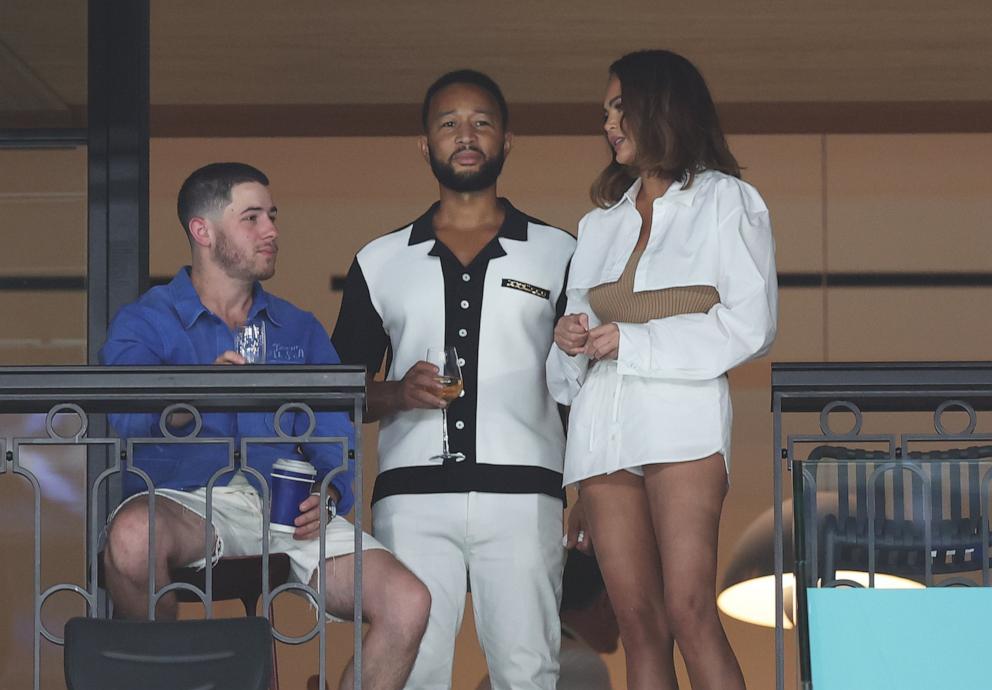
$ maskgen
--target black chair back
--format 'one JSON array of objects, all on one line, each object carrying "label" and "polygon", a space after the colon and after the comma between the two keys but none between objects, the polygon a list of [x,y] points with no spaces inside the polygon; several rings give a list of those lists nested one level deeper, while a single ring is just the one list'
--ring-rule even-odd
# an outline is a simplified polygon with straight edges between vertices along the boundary
[{"label": "black chair back", "polygon": [[[925,518],[930,518],[930,554],[933,574],[959,573],[981,569],[980,550],[983,537],[981,494],[982,476],[992,461],[992,445],[956,449],[909,452],[897,465],[873,477],[876,471],[892,462],[887,452],[835,446],[819,446],[811,451],[808,459],[817,461],[817,538],[820,576],[832,581],[837,570],[866,570],[868,565],[869,529],[869,507],[873,516],[876,572],[907,576],[922,581],[925,568]],[[836,478],[836,491],[827,490],[822,486],[831,475]]]},{"label": "black chair back", "polygon": [[272,674],[272,632],[267,618],[248,618],[172,621],[133,621],[81,618],[73,618],[66,624],[64,659],[67,690],[264,690],[269,687]]}]

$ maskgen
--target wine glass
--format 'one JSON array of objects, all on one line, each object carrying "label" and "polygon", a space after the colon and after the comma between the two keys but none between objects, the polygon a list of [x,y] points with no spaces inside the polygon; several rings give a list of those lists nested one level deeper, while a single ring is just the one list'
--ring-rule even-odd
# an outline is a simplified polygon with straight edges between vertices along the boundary
[{"label": "wine glass", "polygon": [[[457,351],[454,346],[447,346],[443,348],[429,348],[425,360],[438,368],[438,373],[434,379],[443,386],[436,394],[448,404],[458,398],[463,388],[463,383]],[[460,461],[465,459],[465,455],[459,452],[451,453],[449,449],[447,418],[447,406],[442,409],[442,453],[431,457],[430,460],[451,461]]]},{"label": "wine glass", "polygon": [[236,351],[243,356],[248,364],[260,364],[265,363],[266,355],[266,334],[264,321],[258,320],[253,320],[237,328],[235,334],[235,341]]}]

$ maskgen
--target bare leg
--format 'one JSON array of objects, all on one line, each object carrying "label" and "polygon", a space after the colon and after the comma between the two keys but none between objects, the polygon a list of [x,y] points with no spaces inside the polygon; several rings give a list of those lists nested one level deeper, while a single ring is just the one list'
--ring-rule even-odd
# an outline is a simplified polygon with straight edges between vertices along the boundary
[{"label": "bare leg", "polygon": [[[148,617],[148,597],[149,513],[147,496],[130,501],[116,515],[109,529],[104,555],[105,573],[108,591],[114,603],[115,616],[140,620]],[[158,590],[171,583],[170,570],[196,561],[204,556],[204,520],[173,501],[158,496],[155,503],[155,582]],[[160,599],[156,611],[156,619],[175,619],[178,605],[174,592]]]},{"label": "bare leg", "polygon": [[715,454],[701,460],[645,466],[645,482],[663,571],[665,604],[670,626],[686,665],[692,687],[697,690],[744,690],[745,684],[741,670],[727,639],[718,614],[715,597],[719,520],[728,485],[723,455]]},{"label": "bare leg", "polygon": [[677,686],[673,657],[673,640],[666,613],[662,574],[647,495],[642,478],[627,471],[587,479],[581,483],[581,500],[596,553],[611,602],[615,611],[626,656],[628,688],[632,690],[676,690]]},{"label": "bare leg", "polygon": [[[370,550],[363,553],[363,614],[369,626],[364,639],[362,685],[366,690],[388,690],[402,688],[410,672],[426,627],[430,608],[430,595],[426,587],[389,552],[382,550]],[[352,619],[354,603],[354,557],[349,555],[327,560],[327,610],[337,617]],[[343,690],[352,688],[354,684],[353,661],[345,669],[339,686]]]}]

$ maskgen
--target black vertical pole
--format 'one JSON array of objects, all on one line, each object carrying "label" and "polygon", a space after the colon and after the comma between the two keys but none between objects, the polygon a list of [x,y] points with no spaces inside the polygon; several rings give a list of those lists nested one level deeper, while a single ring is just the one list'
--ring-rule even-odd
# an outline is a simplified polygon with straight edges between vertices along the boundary
[{"label": "black vertical pole", "polygon": [[148,286],[149,50],[149,0],[89,0],[89,149],[88,362],[95,365],[110,320],[120,307],[134,300]]},{"label": "black vertical pole", "polygon": [[[95,365],[111,319],[120,307],[134,300],[148,286],[149,80],[150,0],[88,0],[88,185],[87,362]],[[90,449],[87,462],[88,487],[113,461],[104,449]],[[103,523],[109,506],[119,501],[119,476],[109,485],[105,482],[100,488],[99,524]],[[106,420],[91,418],[90,437],[106,436]],[[90,541],[97,536],[88,534]]]}]

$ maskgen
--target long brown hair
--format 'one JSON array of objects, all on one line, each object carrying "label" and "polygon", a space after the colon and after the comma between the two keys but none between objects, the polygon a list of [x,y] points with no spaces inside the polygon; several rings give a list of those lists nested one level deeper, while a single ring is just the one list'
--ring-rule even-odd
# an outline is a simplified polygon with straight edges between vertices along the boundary
[{"label": "long brown hair", "polygon": [[696,67],[684,57],[666,50],[645,50],[627,54],[613,63],[608,71],[620,81],[623,110],[623,127],[633,138],[637,151],[635,165],[626,166],[619,164],[614,157],[591,186],[591,198],[596,205],[604,208],[616,203],[640,174],[665,176],[682,182],[683,189],[691,186],[697,173],[710,168],[740,178],[740,167],[727,145],[710,93],[702,76]]}]

